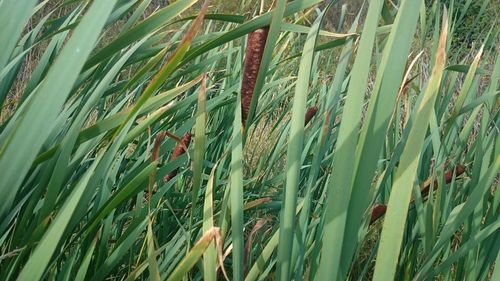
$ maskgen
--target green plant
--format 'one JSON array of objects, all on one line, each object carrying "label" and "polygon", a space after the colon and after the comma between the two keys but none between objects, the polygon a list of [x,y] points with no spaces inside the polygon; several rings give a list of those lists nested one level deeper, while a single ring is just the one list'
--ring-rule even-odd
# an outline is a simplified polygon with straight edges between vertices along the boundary
[{"label": "green plant", "polygon": [[[337,24],[350,30],[327,31],[322,21],[337,1],[305,0],[277,0],[273,9],[254,17],[218,13],[215,8],[194,0],[176,0],[152,13],[153,0],[75,0],[58,2],[5,0],[0,1],[0,43],[0,103],[2,111],[0,138],[0,280],[222,280],[431,280],[497,280],[500,275],[499,258],[499,198],[500,144],[498,140],[500,61],[497,47],[489,43],[499,39],[500,29],[492,23],[486,34],[473,38],[477,44],[463,55],[454,52],[460,19],[453,5],[446,10],[441,2],[367,0],[352,21]],[[259,40],[258,62],[250,62],[246,35],[268,27],[267,40]],[[35,50],[42,54],[34,60],[29,54]],[[14,110],[8,101],[18,97]]]}]

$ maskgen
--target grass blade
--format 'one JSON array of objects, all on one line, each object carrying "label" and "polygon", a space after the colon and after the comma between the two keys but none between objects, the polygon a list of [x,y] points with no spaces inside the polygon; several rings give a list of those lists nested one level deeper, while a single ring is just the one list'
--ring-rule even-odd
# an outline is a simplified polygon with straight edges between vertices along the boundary
[{"label": "grass blade", "polygon": [[72,36],[50,69],[44,81],[30,101],[23,114],[22,120],[17,123],[14,130],[9,137],[6,143],[1,144],[0,155],[0,169],[3,175],[0,180],[0,193],[5,201],[0,207],[0,218],[4,218],[10,208],[24,177],[27,173],[33,161],[51,131],[45,124],[53,124],[73,86],[87,57],[93,48],[104,25],[108,16],[111,12],[116,0],[94,2],[75,30]]},{"label": "grass blade", "polygon": [[279,240],[277,269],[278,273],[278,280],[290,280],[291,267],[294,262],[292,259],[293,238],[295,230],[296,210],[300,173],[302,162],[301,156],[304,144],[304,118],[306,111],[307,98],[309,91],[309,83],[311,76],[311,70],[314,56],[314,52],[321,23],[327,9],[326,7],[314,23],[309,32],[304,46],[299,68],[297,83],[295,90],[290,131],[287,152],[287,158],[285,171],[286,175],[286,186],[282,196],[284,204],[280,216],[280,236]]},{"label": "grass blade", "polygon": [[416,178],[416,174],[421,155],[426,133],[429,123],[430,118],[439,90],[446,60],[446,42],[448,34],[448,20],[446,11],[443,16],[442,32],[439,40],[439,44],[433,71],[422,100],[416,113],[415,120],[409,134],[407,143],[401,157],[395,180],[389,200],[386,217],[381,235],[380,246],[381,251],[378,251],[374,275],[374,280],[392,280],[394,279],[400,251],[408,209],[411,198],[412,188]]}]

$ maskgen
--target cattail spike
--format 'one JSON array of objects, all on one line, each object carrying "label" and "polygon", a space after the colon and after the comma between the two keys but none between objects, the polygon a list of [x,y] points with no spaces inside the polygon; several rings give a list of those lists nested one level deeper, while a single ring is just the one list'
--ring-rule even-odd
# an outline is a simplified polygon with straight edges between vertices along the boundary
[{"label": "cattail spike", "polygon": [[[190,132],[186,132],[183,137],[182,139],[182,143],[178,143],[177,145],[174,149],[171,156],[170,161],[173,161],[186,152],[185,148],[187,148],[191,142],[191,138],[192,136]],[[177,175],[177,169],[175,169],[166,176],[164,178],[164,182],[167,182]]]},{"label": "cattail spike", "polygon": [[[457,177],[459,176],[465,172],[465,167],[461,165],[458,165],[454,170],[450,170],[445,173],[445,183],[448,184],[452,181],[454,173]],[[424,197],[428,195],[432,180],[433,179],[429,179],[424,182],[424,183],[421,188],[421,192],[423,198]],[[438,185],[437,180],[434,180],[433,188],[435,191],[438,187]]]},{"label": "cattail spike", "polygon": [[163,141],[166,135],[167,134],[163,131],[162,131],[158,133],[155,140],[152,152],[151,161],[156,161],[159,157],[159,153],[161,144]]},{"label": "cattail spike", "polygon": [[[373,207],[372,210],[370,222],[370,226],[372,224],[385,214],[387,208],[384,204],[380,204]],[[454,173],[457,177],[459,176],[465,172],[465,167],[461,165],[459,165],[453,170],[447,171],[445,174],[445,183],[448,184],[452,181]],[[424,198],[428,195],[430,187],[431,179],[427,179],[424,183],[421,188],[421,196]],[[437,181],[434,181],[434,190],[436,190],[438,186]],[[411,203],[415,202],[412,198]]]},{"label": "cattail spike", "polygon": [[248,39],[246,49],[244,67],[241,91],[241,98],[242,120],[243,125],[245,125],[247,120],[258,73],[263,55],[269,29],[269,27],[263,27],[265,28],[258,29],[252,32],[248,35]]},{"label": "cattail spike", "polygon": [[387,208],[386,205],[382,204],[377,204],[379,205],[375,205],[372,209],[371,217],[370,221],[370,225],[377,221],[379,218],[385,214]]},{"label": "cattail spike", "polygon": [[305,115],[304,126],[306,126],[315,115],[317,113],[318,109],[316,106],[311,106],[313,107],[308,108]]}]

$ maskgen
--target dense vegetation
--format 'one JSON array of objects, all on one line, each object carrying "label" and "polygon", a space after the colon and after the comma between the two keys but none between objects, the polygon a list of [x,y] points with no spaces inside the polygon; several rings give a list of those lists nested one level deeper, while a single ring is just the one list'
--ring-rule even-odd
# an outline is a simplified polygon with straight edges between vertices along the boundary
[{"label": "dense vegetation", "polygon": [[161,1],[143,0],[0,0],[0,197],[0,280],[320,280],[500,280],[500,213],[499,173],[500,169],[499,113],[500,47],[499,2],[492,0],[403,0],[337,1],[307,0],[243,1],[224,6],[224,1],[214,1],[214,6],[194,0]]}]

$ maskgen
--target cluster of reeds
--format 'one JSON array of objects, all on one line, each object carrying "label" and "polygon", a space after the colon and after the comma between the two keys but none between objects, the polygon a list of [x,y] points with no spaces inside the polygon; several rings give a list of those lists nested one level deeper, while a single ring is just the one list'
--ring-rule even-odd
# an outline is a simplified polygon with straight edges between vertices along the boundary
[{"label": "cluster of reeds", "polygon": [[[220,14],[214,6],[194,0],[169,1],[168,5],[148,0],[65,1],[0,0],[0,180],[0,280],[92,280],[246,280],[339,280],[500,280],[500,212],[498,186],[500,159],[498,92],[500,83],[499,25],[480,26],[484,33],[469,38],[481,38],[472,44],[461,44],[455,31],[473,11],[480,24],[484,14],[500,9],[498,1],[484,0],[477,11],[457,0],[365,1],[364,8],[348,1],[298,0],[263,1],[261,9],[244,0],[240,6],[262,10],[259,16],[248,18],[254,11]],[[240,89],[241,104],[233,94]]]}]

